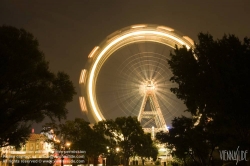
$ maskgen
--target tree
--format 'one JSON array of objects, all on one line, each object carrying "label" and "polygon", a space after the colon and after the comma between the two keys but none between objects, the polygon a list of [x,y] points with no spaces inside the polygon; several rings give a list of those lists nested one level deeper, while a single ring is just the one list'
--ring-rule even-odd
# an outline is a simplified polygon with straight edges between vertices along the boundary
[{"label": "tree", "polygon": [[[105,135],[106,137],[110,139],[110,142],[111,148],[116,149],[114,148],[119,147],[121,149],[124,161],[124,165],[127,166],[129,161],[129,158],[135,155],[140,155],[144,157],[146,156],[148,157],[150,152],[151,157],[155,156],[155,150],[152,144],[152,140],[150,142],[149,138],[151,139],[149,135],[145,134],[139,122],[136,117],[134,117],[128,116],[130,117],[119,117],[114,120],[110,120],[102,121],[95,125],[94,128]],[[142,154],[142,147],[149,148],[146,150],[151,151],[146,154]]]},{"label": "tree", "polygon": [[67,113],[66,104],[72,100],[75,93],[75,89],[72,82],[69,80],[69,76],[63,72],[53,73],[49,70],[49,63],[45,60],[45,56],[39,48],[38,41],[34,38],[32,34],[23,29],[19,29],[9,26],[1,26],[0,29],[0,147],[11,145],[19,146],[23,142],[26,140],[30,132],[30,124],[34,122],[41,122],[46,116],[53,120],[65,118]]},{"label": "tree", "polygon": [[128,116],[130,117],[119,117],[115,119],[115,122],[118,128],[117,127],[118,134],[119,132],[122,137],[122,138],[119,144],[123,150],[124,156],[124,165],[127,165],[130,157],[132,156],[137,146],[140,146],[137,138],[143,136],[144,132],[139,122],[136,117],[132,117]]},{"label": "tree", "polygon": [[65,144],[68,140],[71,144],[71,149],[73,150],[77,150],[86,151],[85,155],[88,159],[89,164],[89,160],[97,158],[99,155],[106,152],[106,149],[107,141],[102,134],[95,130],[90,127],[90,123],[85,121],[84,119],[77,118],[73,121],[66,121],[65,123],[60,125],[60,133],[62,140],[62,142]]},{"label": "tree", "polygon": [[[194,116],[201,116],[199,124],[190,128],[184,127],[186,129],[190,129],[189,133],[200,131],[203,136],[201,142],[205,140],[206,144],[202,148],[208,144],[212,153],[216,146],[221,149],[235,149],[238,145],[248,151],[250,147],[250,123],[248,123],[250,116],[249,108],[250,98],[249,94],[250,92],[249,81],[250,71],[250,39],[246,37],[242,43],[235,35],[224,35],[222,39],[214,40],[210,34],[205,34],[201,33],[198,35],[199,43],[195,44],[195,48],[189,50],[185,47],[181,48],[176,48],[173,53],[170,54],[171,58],[168,62],[173,73],[173,77],[169,80],[178,84],[179,87],[171,88],[171,90],[179,99],[183,100],[187,107],[187,111],[191,113]],[[179,119],[179,126],[183,126],[184,122]],[[177,133],[175,135],[181,134],[182,130],[178,131],[174,129]],[[173,146],[177,146],[177,141]],[[194,141],[198,141],[194,137]]]},{"label": "tree", "polygon": [[183,116],[181,117],[176,117],[172,122],[172,127],[167,133],[162,131],[156,134],[156,139],[160,141],[162,143],[167,143],[167,147],[171,150],[173,156],[178,158],[181,159],[184,163],[188,163],[186,162],[191,159],[191,161],[192,161],[198,165],[206,165],[209,161],[210,155],[212,155],[214,149],[214,145],[207,142],[208,138],[208,132],[203,130],[204,129],[202,125],[200,125],[194,126],[194,119]]},{"label": "tree", "polygon": [[135,149],[136,153],[136,155],[140,156],[142,160],[142,164],[144,165],[144,158],[148,158],[152,157],[155,162],[156,158],[157,160],[158,150],[153,141],[151,138],[151,134],[149,133],[144,133],[138,140],[138,142],[140,145],[136,147],[138,149]]},{"label": "tree", "polygon": [[[42,126],[42,130],[41,130],[40,134],[44,135],[47,139],[46,138],[46,142],[54,144],[57,144],[61,141],[57,138],[56,138],[59,133],[59,128],[58,130],[59,126],[54,122],[49,122],[51,123],[46,123]],[[56,148],[55,145],[54,148]]]},{"label": "tree", "polygon": [[114,120],[110,119],[111,120],[100,121],[93,126],[93,129],[97,132],[104,136],[107,140],[106,147],[107,150],[106,153],[103,154],[106,158],[107,165],[112,165],[118,152],[116,149],[119,148],[119,153],[121,153],[121,147],[119,147],[118,142],[120,141],[121,137],[120,133],[115,133],[112,131],[117,131],[117,126]]}]

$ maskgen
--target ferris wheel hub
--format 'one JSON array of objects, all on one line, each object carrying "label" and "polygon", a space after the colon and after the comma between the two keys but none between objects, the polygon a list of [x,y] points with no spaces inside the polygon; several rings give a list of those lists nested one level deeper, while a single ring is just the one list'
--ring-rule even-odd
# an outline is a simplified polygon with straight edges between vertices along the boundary
[{"label": "ferris wheel hub", "polygon": [[155,86],[152,80],[149,80],[149,82],[148,80],[145,88],[146,90],[146,93],[151,93],[155,91]]}]

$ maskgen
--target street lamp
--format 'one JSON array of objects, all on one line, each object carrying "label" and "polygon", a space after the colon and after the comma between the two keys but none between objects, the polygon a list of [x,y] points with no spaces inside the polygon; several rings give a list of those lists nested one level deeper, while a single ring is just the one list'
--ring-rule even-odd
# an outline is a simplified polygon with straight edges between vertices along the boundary
[{"label": "street lamp", "polygon": [[110,151],[109,146],[106,147],[107,149],[108,154]]},{"label": "street lamp", "polygon": [[108,165],[107,161],[109,161],[110,166],[111,164],[111,158],[110,147],[108,145],[106,148],[107,150],[107,154],[108,152],[106,162],[105,164]]},{"label": "street lamp", "polygon": [[69,142],[67,142],[66,145],[70,151],[70,147],[71,143]]},{"label": "street lamp", "polygon": [[61,151],[61,166],[63,166],[63,159],[64,161],[63,153]]},{"label": "street lamp", "polygon": [[[120,149],[119,147],[116,147],[116,153],[119,153]],[[121,166],[121,156],[119,154],[119,159],[120,159],[119,163]]]}]

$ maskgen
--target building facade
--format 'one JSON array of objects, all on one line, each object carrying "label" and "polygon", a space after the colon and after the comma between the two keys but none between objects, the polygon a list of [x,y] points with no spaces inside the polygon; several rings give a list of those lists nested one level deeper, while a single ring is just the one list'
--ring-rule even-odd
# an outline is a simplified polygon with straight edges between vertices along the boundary
[{"label": "building facade", "polygon": [[[4,147],[0,148],[1,156],[2,160],[3,158],[4,160],[1,161],[1,165],[6,165],[6,162],[7,164],[9,160],[14,159],[26,159],[45,158],[49,158],[54,152],[54,147],[53,143],[49,143],[45,141],[47,141],[47,137],[42,134],[39,134],[31,133],[30,136],[24,145],[22,145],[20,149],[15,149],[15,147],[11,146]],[[5,159],[5,163],[4,162]]]}]

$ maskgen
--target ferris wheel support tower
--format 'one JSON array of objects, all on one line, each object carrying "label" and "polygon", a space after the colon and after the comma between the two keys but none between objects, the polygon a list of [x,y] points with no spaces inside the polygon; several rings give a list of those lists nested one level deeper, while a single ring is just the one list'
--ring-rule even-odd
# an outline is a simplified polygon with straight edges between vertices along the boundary
[{"label": "ferris wheel support tower", "polygon": [[[143,118],[145,121],[143,125],[143,128],[145,132],[149,132],[152,133],[152,137],[154,138],[154,133],[160,131],[168,131],[168,129],[158,102],[157,98],[155,94],[155,85],[152,83],[154,82],[150,80],[146,82],[144,97],[142,103],[139,113],[138,117],[138,121],[141,122]],[[154,121],[156,126],[148,127],[147,126],[150,122]],[[150,110],[147,110],[149,107],[146,107],[147,103],[150,106]]]}]

